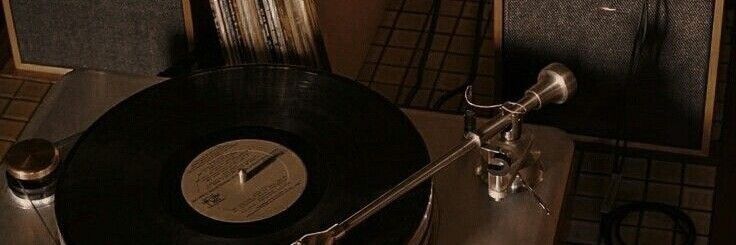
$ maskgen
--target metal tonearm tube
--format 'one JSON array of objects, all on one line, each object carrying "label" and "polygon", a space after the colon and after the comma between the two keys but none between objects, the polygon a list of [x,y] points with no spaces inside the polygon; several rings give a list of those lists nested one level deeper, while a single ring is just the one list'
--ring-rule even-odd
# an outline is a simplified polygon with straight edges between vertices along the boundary
[{"label": "metal tonearm tube", "polygon": [[445,167],[471,152],[480,148],[482,143],[503,132],[505,137],[517,137],[520,133],[515,124],[520,123],[520,117],[530,110],[537,109],[548,103],[562,104],[576,91],[576,80],[572,72],[565,66],[559,63],[552,63],[541,70],[537,79],[537,83],[527,90],[522,98],[515,102],[507,102],[501,107],[504,111],[473,132],[466,134],[464,141],[445,155],[422,168],[362,208],[346,219],[322,231],[306,234],[292,244],[297,245],[332,244],[352,229],[386,206],[431,177]]}]

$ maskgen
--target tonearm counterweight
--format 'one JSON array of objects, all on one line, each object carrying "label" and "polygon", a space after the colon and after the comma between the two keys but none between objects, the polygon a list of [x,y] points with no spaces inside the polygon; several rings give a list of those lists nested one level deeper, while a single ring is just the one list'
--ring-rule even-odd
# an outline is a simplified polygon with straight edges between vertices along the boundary
[{"label": "tonearm counterweight", "polygon": [[522,188],[530,190],[535,196],[543,208],[548,212],[539,198],[533,191],[532,186],[541,179],[539,164],[536,160],[540,153],[532,149],[533,142],[531,137],[526,138],[521,134],[523,117],[529,110],[540,109],[544,104],[551,103],[562,104],[572,96],[576,89],[576,80],[572,72],[562,64],[552,63],[541,70],[537,79],[537,83],[527,90],[522,98],[515,102],[506,102],[498,106],[503,111],[476,130],[466,133],[464,141],[445,155],[430,163],[401,182],[346,219],[322,231],[306,234],[292,244],[332,244],[351,229],[438,172],[445,167],[470,153],[480,154],[484,160],[476,171],[488,184],[489,196],[496,201],[501,200],[509,193]]}]

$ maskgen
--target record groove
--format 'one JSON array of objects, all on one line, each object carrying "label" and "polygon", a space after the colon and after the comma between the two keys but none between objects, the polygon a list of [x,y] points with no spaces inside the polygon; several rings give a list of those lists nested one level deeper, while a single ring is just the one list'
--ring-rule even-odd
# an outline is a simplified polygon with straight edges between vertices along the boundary
[{"label": "record groove", "polygon": [[[67,244],[154,243],[282,244],[289,243],[305,233],[320,230],[346,217],[428,162],[428,155],[421,137],[403,113],[379,95],[351,80],[337,76],[289,66],[271,65],[246,65],[205,71],[189,76],[166,81],[139,92],[112,108],[86,131],[63,164],[63,171],[57,189],[56,213],[61,232]],[[207,217],[196,211],[184,200],[181,187],[182,172],[195,157],[212,146],[239,139],[256,139],[270,141],[286,147],[300,157],[307,172],[306,187],[296,201],[283,211],[265,219],[251,222],[229,223]],[[424,184],[349,233],[344,239],[345,243],[393,244],[406,242],[420,223],[429,199],[429,184]]]}]

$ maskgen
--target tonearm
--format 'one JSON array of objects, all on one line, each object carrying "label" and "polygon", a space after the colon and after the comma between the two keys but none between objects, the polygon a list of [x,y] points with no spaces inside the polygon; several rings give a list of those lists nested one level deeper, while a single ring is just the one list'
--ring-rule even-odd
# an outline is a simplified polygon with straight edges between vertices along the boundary
[{"label": "tonearm", "polygon": [[[548,103],[562,104],[572,96],[576,89],[576,80],[572,72],[562,64],[552,63],[541,70],[538,76],[537,83],[527,90],[522,98],[515,102],[508,101],[498,106],[502,112],[476,130],[467,133],[463,142],[443,156],[425,166],[343,221],[332,226],[325,230],[305,235],[293,243],[301,245],[322,244],[332,244],[353,228],[386,206],[431,177],[445,167],[472,152],[484,152],[484,158],[487,164],[481,166],[477,173],[485,176],[491,198],[501,200],[516,181],[521,182],[525,187],[530,188],[519,175],[519,171],[525,166],[521,163],[528,154],[528,143],[524,143],[521,136],[522,118],[528,111],[538,109]],[[514,144],[524,145],[522,150],[514,151]],[[511,145],[510,150],[504,150],[503,144]]]}]

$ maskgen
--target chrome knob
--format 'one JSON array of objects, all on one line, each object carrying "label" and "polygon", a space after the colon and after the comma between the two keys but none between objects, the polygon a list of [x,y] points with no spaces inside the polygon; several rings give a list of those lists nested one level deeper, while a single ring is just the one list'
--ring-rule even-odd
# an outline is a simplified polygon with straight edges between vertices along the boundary
[{"label": "chrome knob", "polygon": [[60,158],[58,149],[49,141],[41,139],[29,139],[14,144],[7,152],[3,161],[4,164],[7,164],[7,173],[14,178],[19,180],[30,181],[39,180],[46,177],[56,170]]},{"label": "chrome knob", "polygon": [[53,196],[56,180],[60,158],[59,150],[51,142],[41,139],[29,139],[15,144],[8,150],[2,163],[7,165],[6,174],[6,180],[9,188],[15,196],[30,200],[38,200]]},{"label": "chrome knob", "polygon": [[572,71],[564,65],[560,63],[551,63],[540,71],[537,78],[537,83],[525,91],[525,99],[533,99],[537,109],[541,108],[544,104],[551,103],[561,104],[566,102],[575,92],[577,88],[577,81]]}]

